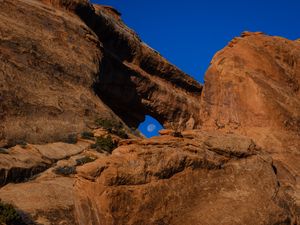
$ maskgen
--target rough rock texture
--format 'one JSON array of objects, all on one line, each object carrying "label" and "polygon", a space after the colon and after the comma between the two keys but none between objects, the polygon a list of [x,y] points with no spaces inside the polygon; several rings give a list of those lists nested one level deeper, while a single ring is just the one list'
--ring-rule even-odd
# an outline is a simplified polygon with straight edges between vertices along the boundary
[{"label": "rough rock texture", "polygon": [[292,41],[279,37],[272,37],[259,33],[244,32],[241,37],[233,39],[227,47],[217,53],[213,59],[205,77],[205,84],[201,101],[201,110],[200,115],[203,130],[218,130],[224,132],[232,132],[249,136],[266,151],[272,154],[274,164],[278,170],[278,175],[281,185],[292,197],[292,202],[296,204],[296,210],[300,217],[300,181],[299,177],[300,171],[300,103],[300,44],[296,41]]},{"label": "rough rock texture", "polygon": [[[300,132],[300,46],[298,42],[292,41],[279,37],[273,37],[258,33],[243,32],[242,37],[233,39],[227,47],[217,53],[213,59],[205,77],[205,86],[201,100],[201,110],[200,117],[202,121],[202,129],[215,129],[227,131],[228,130],[253,136],[258,142],[274,151],[278,148],[283,148],[278,143],[282,143],[288,150],[297,152],[299,145],[298,139]],[[276,142],[276,146],[270,147],[270,142]],[[294,140],[289,142],[285,138]]]},{"label": "rough rock texture", "polygon": [[5,139],[9,142],[20,140],[32,142],[41,142],[59,140],[71,133],[86,129],[87,122],[101,116],[110,118],[111,110],[92,92],[91,87],[96,79],[100,66],[102,55],[96,35],[78,18],[74,15],[60,12],[34,1],[1,1],[0,19],[0,33],[1,37],[0,48],[0,116],[1,120],[0,127],[0,139]]},{"label": "rough rock texture", "polygon": [[95,85],[96,91],[113,110],[118,115],[130,126],[136,127],[139,123],[143,121],[146,113],[154,117],[166,127],[170,127],[178,129],[187,128],[191,129],[197,127],[199,120],[197,116],[199,109],[199,98],[202,90],[202,86],[167,61],[157,52],[141,41],[134,31],[125,26],[119,18],[115,11],[111,11],[111,8],[94,5],[96,15],[93,23],[89,22],[90,26],[95,32],[103,44],[104,50],[104,59],[99,80]]},{"label": "rough rock texture", "polygon": [[80,142],[75,145],[64,143],[53,143],[45,145],[33,145],[20,147],[19,145],[7,150],[7,154],[0,154],[0,186],[13,182],[22,182],[28,180],[36,174],[38,174],[44,171],[54,165],[58,160],[62,160],[70,157],[73,155],[77,155],[84,151],[90,145],[84,142]]},{"label": "rough rock texture", "polygon": [[0,21],[0,58],[0,139],[9,143],[19,139],[25,141],[36,142],[58,141],[65,137],[67,133],[79,132],[91,127],[96,118],[109,118],[117,120],[119,115],[128,126],[135,127],[144,120],[145,114],[150,114],[156,117],[159,121],[167,126],[171,121],[173,126],[194,128],[197,124],[195,118],[200,108],[196,96],[200,95],[202,86],[169,63],[157,53],[140,41],[136,34],[124,25],[120,20],[115,18],[115,11],[107,7],[94,7],[86,1],[42,1],[49,4],[44,4],[40,1],[28,0],[1,0]]},{"label": "rough rock texture", "polygon": [[[0,201],[11,203],[21,212],[24,219],[28,224],[129,225],[149,224],[158,225],[176,224],[196,225],[241,225],[300,225],[300,89],[300,42],[265,35],[261,33],[244,32],[241,37],[233,39],[228,46],[216,54],[206,74],[204,88],[191,78],[171,64],[140,40],[134,32],[123,24],[119,12],[108,6],[92,5],[86,0],[0,0]],[[127,127],[136,127],[146,114],[150,114],[161,122],[167,129],[160,131],[161,136],[149,139],[139,138]],[[75,133],[87,130],[93,131],[83,133],[76,144],[57,142],[61,140],[74,141]],[[95,124],[95,119],[100,119],[100,125]],[[13,147],[2,149],[15,144],[20,144]],[[113,150],[111,155],[107,149]]]},{"label": "rough rock texture", "polygon": [[182,132],[183,138],[178,138],[166,135],[148,140],[129,140],[120,143],[120,147],[115,150],[112,155],[99,157],[96,161],[76,167],[77,175],[65,176],[55,175],[50,169],[39,176],[34,180],[21,184],[10,184],[0,189],[0,195],[3,201],[12,202],[21,210],[29,213],[34,220],[43,224],[149,224],[209,224],[293,224],[294,219],[286,205],[283,194],[279,190],[276,174],[272,166],[272,159],[267,155],[260,153],[254,142],[244,136],[216,133],[209,133],[198,131]]}]

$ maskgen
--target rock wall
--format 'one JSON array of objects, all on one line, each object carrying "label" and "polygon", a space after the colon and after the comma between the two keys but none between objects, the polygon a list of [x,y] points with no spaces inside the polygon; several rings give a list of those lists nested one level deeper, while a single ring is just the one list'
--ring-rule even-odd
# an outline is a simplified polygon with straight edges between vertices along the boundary
[{"label": "rock wall", "polygon": [[235,130],[239,132],[251,133],[254,130],[264,129],[269,132],[273,133],[280,132],[287,132],[296,134],[300,134],[300,46],[298,42],[288,40],[284,38],[268,36],[258,32],[256,33],[244,32],[241,37],[236,38],[231,41],[229,45],[217,53],[213,59],[205,77],[205,86],[201,100],[201,109],[200,116],[203,128],[223,130]]},{"label": "rock wall", "polygon": [[[15,205],[27,224],[73,224],[118,225],[156,224],[251,225],[255,224],[268,225],[296,225],[300,223],[300,153],[300,123],[300,76],[300,42],[262,34],[246,32],[231,41],[229,45],[215,55],[206,74],[204,87],[174,66],[140,40],[136,33],[123,24],[120,13],[111,7],[90,4],[84,0],[1,0],[0,14],[0,147],[20,144],[10,148],[0,148],[0,200]],[[152,115],[165,126],[175,129],[161,131],[162,136],[146,139],[131,134],[128,140],[129,127],[136,127],[144,118],[146,114]],[[66,138],[71,133],[77,133],[88,130],[92,131],[77,137],[78,143],[69,143],[54,142]],[[106,119],[100,127],[95,126],[95,119]],[[42,142],[52,142],[47,144],[34,144]]]},{"label": "rock wall", "polygon": [[244,32],[241,37],[235,38],[223,49],[215,55],[206,73],[204,89],[201,98],[200,117],[203,130],[215,130],[245,135],[253,139],[265,151],[270,153],[274,161],[274,165],[277,169],[280,184],[282,189],[291,196],[291,203],[296,205],[294,210],[299,218],[300,192],[300,182],[299,178],[300,168],[300,115],[300,46],[298,41],[293,41],[278,37],[269,36],[259,32]]},{"label": "rock wall", "polygon": [[108,7],[93,6],[86,1],[44,1],[6,0],[1,3],[1,25],[0,98],[0,135],[1,143],[12,145],[20,140],[35,143],[63,140],[67,134],[79,132],[91,128],[95,119],[100,118],[108,118],[112,120],[122,120],[130,127],[137,127],[144,119],[147,114],[151,115],[159,120],[165,127],[188,128],[193,128],[197,126],[197,113],[199,109],[199,98],[202,86],[168,62],[156,52],[142,42],[134,32],[124,25],[114,10]]},{"label": "rock wall", "polygon": [[91,87],[97,78],[103,55],[100,49],[100,43],[94,33],[75,15],[63,13],[36,1],[2,1],[0,13],[1,18],[0,23],[1,38],[0,47],[0,118],[0,138],[11,144],[21,141],[34,142],[45,142],[62,139],[72,132],[78,132],[87,128],[87,124],[98,117],[112,117],[113,113],[93,92]]}]

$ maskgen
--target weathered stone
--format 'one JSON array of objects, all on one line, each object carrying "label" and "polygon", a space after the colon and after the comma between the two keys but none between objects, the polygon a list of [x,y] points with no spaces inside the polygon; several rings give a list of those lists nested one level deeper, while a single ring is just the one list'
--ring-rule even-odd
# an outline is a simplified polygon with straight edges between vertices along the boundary
[{"label": "weathered stone", "polygon": [[[299,89],[300,41],[290,41],[284,38],[267,36],[261,32],[244,32],[241,37],[235,38],[222,50],[215,55],[206,74],[204,87],[177,68],[140,40],[136,33],[122,23],[120,13],[111,7],[92,4],[85,0],[2,0],[0,11],[0,147],[6,147],[0,151],[0,200],[11,203],[38,224],[82,224],[117,225],[158,224],[249,225],[258,224],[265,225],[286,224],[295,225],[300,223],[300,153],[300,93]],[[162,136],[146,139],[134,133],[134,128],[148,115],[152,115],[168,129],[160,131]],[[93,150],[91,144],[111,135],[112,153],[103,151],[103,145]],[[56,143],[62,140],[74,143]],[[78,139],[80,131],[83,137]]]},{"label": "weathered stone", "polygon": [[146,114],[151,114],[166,126],[186,127],[186,122],[192,118],[197,121],[196,115],[199,110],[198,98],[201,92],[202,86],[168,62],[155,51],[143,43],[133,31],[124,25],[120,19],[116,18],[116,12],[108,7],[97,6],[93,7],[88,1],[80,0],[76,1],[48,0],[43,1],[5,0],[1,5],[0,79],[0,140],[8,140],[9,145],[15,144],[17,139],[34,143],[63,140],[69,134],[83,131],[93,127],[94,120],[98,118],[106,118],[117,121],[119,116],[129,127],[137,127],[144,119]]},{"label": "weathered stone", "polygon": [[[52,224],[67,220],[62,210],[69,209],[68,217],[73,219],[75,224],[188,224],[221,224],[279,224],[294,220],[288,208],[281,204],[284,200],[280,194],[276,175],[272,166],[272,159],[268,156],[260,153],[255,144],[247,138],[236,135],[224,135],[220,133],[192,132],[193,139],[187,139],[164,136],[120,146],[110,157],[102,157],[95,161],[77,167],[77,176],[63,177],[48,173],[24,184],[8,185],[0,189],[0,195],[4,201],[12,202],[20,209],[27,212],[38,221],[48,221]],[[56,220],[52,218],[52,212],[56,210]],[[65,224],[72,224],[70,218]],[[32,204],[32,199],[36,199],[36,204]],[[223,148],[219,143],[226,143]]]},{"label": "weathered stone", "polygon": [[205,84],[201,100],[200,117],[202,121],[202,130],[216,130],[241,134],[251,138],[266,151],[272,155],[279,177],[281,188],[291,195],[291,206],[299,224],[300,212],[300,180],[298,179],[300,172],[300,121],[300,46],[298,42],[288,40],[284,38],[268,36],[258,32],[247,32],[242,34],[242,38],[237,39],[215,55],[205,77]]}]

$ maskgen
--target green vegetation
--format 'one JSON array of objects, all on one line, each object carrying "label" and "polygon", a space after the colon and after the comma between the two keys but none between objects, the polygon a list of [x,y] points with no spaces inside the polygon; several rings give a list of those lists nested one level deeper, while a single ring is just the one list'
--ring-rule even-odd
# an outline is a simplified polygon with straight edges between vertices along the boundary
[{"label": "green vegetation", "polygon": [[67,176],[73,174],[77,173],[76,172],[76,170],[75,166],[65,166],[61,167],[58,167],[53,171],[57,174]]},{"label": "green vegetation", "polygon": [[99,137],[96,139],[96,143],[91,145],[91,148],[95,149],[100,152],[102,150],[110,153],[117,147],[117,143],[116,142],[112,140],[111,136],[110,135],[106,137]]},{"label": "green vegetation", "polygon": [[124,130],[123,129],[121,130],[113,130],[111,133],[116,135],[123,139],[128,139],[128,136]]},{"label": "green vegetation", "polygon": [[86,139],[93,140],[94,138],[94,134],[93,133],[88,131],[85,131],[81,133],[81,137],[84,139]]},{"label": "green vegetation", "polygon": [[0,154],[8,154],[8,150],[5,148],[0,148]]},{"label": "green vegetation", "polygon": [[129,130],[131,130],[132,134],[134,134],[134,135],[139,137],[143,137],[143,135],[138,129],[138,128],[133,127]]},{"label": "green vegetation", "polygon": [[20,216],[16,210],[11,204],[7,204],[0,201],[0,224],[13,225],[21,225],[25,224],[22,220],[21,216]]},{"label": "green vegetation", "polygon": [[128,137],[128,136],[125,131],[123,124],[120,122],[110,120],[106,119],[97,119],[95,122],[96,125],[105,129],[110,132],[110,133],[118,136],[124,139],[127,139]]},{"label": "green vegetation", "polygon": [[78,140],[77,138],[77,134],[69,134],[67,138],[64,142],[71,144],[76,144]]},{"label": "green vegetation", "polygon": [[98,119],[95,122],[96,125],[105,129],[109,130],[109,131],[113,129],[122,129],[123,127],[122,123],[120,122],[110,120],[106,119],[100,119],[102,118]]},{"label": "green vegetation", "polygon": [[18,145],[23,148],[26,149],[27,145],[27,143],[23,140],[18,140],[17,142],[16,140],[16,145]]},{"label": "green vegetation", "polygon": [[96,160],[96,158],[88,156],[84,156],[83,158],[76,159],[76,164],[77,166],[84,165],[84,164],[92,162]]}]

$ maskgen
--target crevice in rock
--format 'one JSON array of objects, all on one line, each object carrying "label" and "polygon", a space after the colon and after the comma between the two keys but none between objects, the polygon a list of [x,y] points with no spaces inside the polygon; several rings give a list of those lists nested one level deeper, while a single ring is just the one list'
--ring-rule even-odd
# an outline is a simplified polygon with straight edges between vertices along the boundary
[{"label": "crevice in rock", "polygon": [[276,176],[277,174],[277,169],[275,165],[273,164],[272,163],[272,168],[275,174]]},{"label": "crevice in rock", "polygon": [[242,152],[235,151],[231,151],[217,148],[208,148],[208,150],[213,152],[219,155],[227,157],[233,159],[240,159],[250,157],[256,154],[252,153]]},{"label": "crevice in rock", "polygon": [[194,170],[198,169],[211,170],[217,170],[222,169],[224,165],[226,162],[222,161],[218,163],[212,162],[209,161],[205,159],[199,160],[192,160],[187,157],[180,159],[182,160],[171,167],[161,168],[159,171],[155,172],[148,172],[146,167],[144,172],[142,172],[146,175],[144,180],[134,179],[134,175],[130,174],[120,175],[122,174],[116,174],[114,178],[110,180],[108,186],[134,186],[145,185],[152,182],[154,180],[153,179],[158,181],[161,180],[170,179],[174,176],[185,171],[186,169],[190,169]]},{"label": "crevice in rock", "polygon": [[40,153],[40,162],[30,167],[18,167],[4,168],[0,168],[0,188],[5,185],[9,183],[19,183],[26,182],[30,180],[34,179],[43,172],[52,167],[59,161],[64,160],[66,160],[73,156],[81,154],[85,149],[85,147],[83,150],[75,154],[72,154],[60,159],[52,159],[45,156]]},{"label": "crevice in rock", "polygon": [[31,168],[14,167],[7,170],[8,169],[0,169],[0,187],[5,185],[9,183],[18,183],[25,182],[29,180],[38,174],[40,174],[52,166],[48,164],[39,164],[41,165],[30,167]]}]

